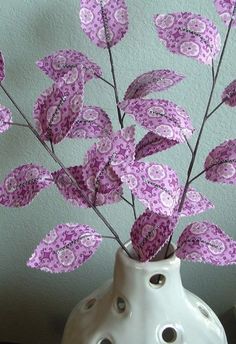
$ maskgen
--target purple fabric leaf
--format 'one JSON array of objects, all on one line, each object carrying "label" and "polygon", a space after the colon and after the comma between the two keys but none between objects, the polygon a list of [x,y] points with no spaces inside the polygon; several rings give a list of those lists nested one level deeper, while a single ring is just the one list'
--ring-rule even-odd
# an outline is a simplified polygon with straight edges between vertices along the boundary
[{"label": "purple fabric leaf", "polygon": [[102,239],[101,235],[97,233],[94,229],[86,225],[80,224],[59,224],[53,230],[52,229],[40,243],[27,263],[27,266],[32,268],[39,269],[46,272],[54,273],[71,272],[83,265],[97,250],[101,243]]},{"label": "purple fabric leaf", "polygon": [[0,82],[4,80],[5,76],[5,66],[3,54],[0,52]]},{"label": "purple fabric leaf", "polygon": [[96,64],[90,60],[87,56],[78,51],[74,50],[60,50],[53,53],[43,58],[36,62],[38,68],[42,71],[49,77],[56,82],[73,68],[80,66],[82,66],[84,73],[84,81],[86,82],[94,78],[101,76],[102,74],[101,68]]},{"label": "purple fabric leaf", "polygon": [[33,164],[26,164],[18,167],[8,174],[8,175],[0,186],[0,205],[7,207],[22,207],[28,205],[40,191],[46,188],[52,184],[53,178],[50,172],[44,167]]},{"label": "purple fabric leaf", "polygon": [[[236,3],[236,1],[234,0],[214,0],[214,3],[217,11],[219,15],[226,25],[228,26],[231,20],[233,13],[234,7]],[[234,27],[236,27],[236,18],[235,18],[232,25]]]},{"label": "purple fabric leaf", "polygon": [[72,68],[72,69],[43,93],[41,95],[37,100],[34,106],[34,116],[36,127],[41,139],[46,140],[50,140],[55,144],[59,143],[67,135],[79,114],[82,109],[84,93],[84,74],[81,66]]},{"label": "purple fabric leaf", "polygon": [[131,233],[131,239],[133,247],[139,258],[141,262],[145,262],[151,260],[161,249],[167,242],[172,234],[175,227],[177,223],[177,218],[173,218],[165,217],[159,215],[151,211],[147,210],[136,220],[132,228]]},{"label": "purple fabric leaf", "polygon": [[6,131],[10,128],[11,124],[8,124],[12,122],[12,114],[10,110],[4,106],[0,104],[0,134]]},{"label": "purple fabric leaf", "polygon": [[234,80],[226,87],[222,95],[222,100],[224,100],[225,104],[230,105],[228,106],[235,107],[236,105],[236,80]]},{"label": "purple fabric leaf", "polygon": [[204,168],[206,171],[205,177],[209,180],[215,182],[226,184],[232,184],[236,185],[236,139],[226,141],[212,150],[208,156],[205,162]]},{"label": "purple fabric leaf", "polygon": [[160,136],[152,132],[148,132],[138,144],[137,143],[135,154],[135,160],[139,160],[153,154],[163,151],[172,147],[178,143],[177,141],[171,140]]},{"label": "purple fabric leaf", "polygon": [[185,137],[188,138],[192,135],[194,129],[192,126],[191,120],[189,116],[185,110],[174,103],[170,101],[161,99],[132,99],[119,103],[119,107],[128,114],[131,114],[134,119],[141,125],[145,128],[162,137],[179,142],[180,143],[185,143]]},{"label": "purple fabric leaf", "polygon": [[125,0],[114,1],[112,0],[80,0],[80,10],[79,15],[82,29],[89,38],[94,43],[99,47],[104,48],[111,47],[118,43],[124,36],[128,30],[128,12]]},{"label": "purple fabric leaf", "polygon": [[186,227],[179,239],[177,245],[177,250],[176,254],[180,259],[187,260],[195,262],[201,262],[224,266],[225,265],[236,264],[236,242],[233,240],[216,225],[206,221],[202,222],[196,222],[191,224]]},{"label": "purple fabric leaf", "polygon": [[[135,147],[135,131],[134,126],[130,126],[116,132],[109,136],[104,137],[89,150],[86,156],[85,161],[85,172],[84,177],[86,180],[90,177],[94,177],[99,176],[100,182],[102,182],[102,178],[101,178],[109,167],[120,177],[125,173],[126,167],[134,161]],[[111,179],[116,178],[111,175],[110,173]]]},{"label": "purple fabric leaf", "polygon": [[136,197],[150,210],[158,214],[165,216],[171,216],[174,212],[175,207],[178,202],[179,194],[179,186],[180,188],[179,180],[174,170],[172,170],[169,166],[153,163],[135,162],[127,168],[126,173],[121,178],[122,182],[128,185],[129,188]]},{"label": "purple fabric leaf", "polygon": [[86,139],[95,138],[101,138],[104,136],[110,135],[112,132],[112,125],[109,117],[106,112],[99,107],[91,106],[84,106],[80,114],[77,118],[72,127],[67,137],[72,138],[82,138]]},{"label": "purple fabric leaf", "polygon": [[184,76],[180,75],[173,71],[167,70],[154,70],[143,74],[136,78],[129,86],[126,92],[124,99],[125,100],[137,98],[142,98],[146,96],[152,92],[158,92],[166,90],[184,79]]},{"label": "purple fabric leaf", "polygon": [[200,15],[187,12],[178,12],[180,13],[161,14],[155,15],[155,24],[157,31],[159,37],[168,50],[175,54],[183,55],[195,59],[200,62],[206,64],[211,64],[213,59],[215,59],[220,51],[221,43],[221,38],[216,26],[208,19]]},{"label": "purple fabric leaf", "polygon": [[[206,211],[206,210],[213,209],[214,205],[204,196],[195,189],[191,187],[189,187],[186,196],[182,211],[181,210],[180,216],[191,216],[199,214]],[[181,192],[180,201],[181,199],[182,194],[183,190],[183,186],[181,189]]]},{"label": "purple fabric leaf", "polygon": [[76,166],[68,168],[68,170],[76,180],[80,188],[80,190],[74,185],[64,171],[60,170],[53,173],[53,177],[56,185],[58,189],[64,198],[73,205],[84,208],[89,208],[92,206],[84,199],[83,193],[91,203],[96,206],[102,206],[108,204],[118,203],[121,199],[122,192],[122,188],[118,187],[115,189],[105,194],[97,192],[94,188],[90,186],[94,184],[88,182],[85,184],[83,177],[83,166]]}]

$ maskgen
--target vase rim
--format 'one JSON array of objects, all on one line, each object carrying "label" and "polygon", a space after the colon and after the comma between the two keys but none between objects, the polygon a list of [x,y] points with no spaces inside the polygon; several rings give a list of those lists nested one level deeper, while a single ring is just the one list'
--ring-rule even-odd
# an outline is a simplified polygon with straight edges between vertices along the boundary
[{"label": "vase rim", "polygon": [[[142,269],[146,266],[148,265],[153,267],[154,269],[160,266],[164,267],[163,266],[178,265],[180,264],[180,260],[176,255],[175,253],[168,258],[165,259],[155,260],[145,262],[141,262],[137,260],[134,258],[130,258],[124,250],[120,247],[117,252],[117,256],[120,257],[125,264],[133,267]],[[132,254],[130,255],[134,254],[134,251],[132,247],[132,243],[131,240],[130,240],[125,243],[125,245],[126,249]],[[171,250],[175,251],[176,249],[176,245],[171,243]]]}]

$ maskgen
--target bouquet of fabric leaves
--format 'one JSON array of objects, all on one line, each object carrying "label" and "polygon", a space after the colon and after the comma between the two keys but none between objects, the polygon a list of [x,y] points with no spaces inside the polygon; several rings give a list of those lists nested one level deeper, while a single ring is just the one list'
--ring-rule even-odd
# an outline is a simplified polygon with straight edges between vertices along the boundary
[{"label": "bouquet of fabric leaves", "polygon": [[[211,117],[223,105],[236,106],[236,81],[233,81],[223,92],[218,106],[213,106],[213,97],[231,31],[236,25],[236,0],[214,0],[217,11],[227,25],[227,32],[221,49],[221,37],[214,23],[201,15],[187,12],[163,14],[159,14],[154,17],[154,22],[159,38],[170,52],[194,59],[212,69],[212,86],[201,126],[198,131],[193,128],[190,117],[185,109],[171,101],[161,98],[145,98],[152,92],[160,93],[178,84],[185,78],[175,71],[167,69],[149,71],[139,76],[129,85],[122,101],[119,99],[112,48],[116,44],[124,37],[128,30],[128,11],[124,0],[80,0],[80,13],[81,27],[91,41],[108,52],[112,76],[112,83],[103,78],[101,68],[82,53],[74,50],[61,50],[38,61],[37,66],[53,81],[52,85],[39,96],[35,103],[33,113],[35,126],[31,123],[2,83],[5,77],[4,59],[0,52],[0,86],[26,123],[13,122],[11,110],[0,104],[0,134],[6,131],[13,125],[24,126],[30,129],[52,158],[60,166],[59,170],[52,172],[39,165],[27,164],[18,167],[8,174],[4,181],[0,184],[0,205],[7,207],[23,207],[30,203],[39,192],[55,184],[64,199],[77,207],[92,208],[110,232],[107,236],[100,235],[96,230],[85,224],[60,224],[50,231],[38,246],[27,264],[31,267],[51,272],[69,272],[79,267],[95,253],[103,238],[113,239],[131,256],[130,252],[120,238],[118,233],[102,214],[99,207],[122,201],[126,202],[133,210],[135,221],[131,230],[131,240],[137,259],[143,262],[149,261],[162,250],[164,259],[174,252],[169,250],[173,233],[181,217],[195,215],[214,207],[209,200],[192,187],[192,183],[204,173],[207,180],[214,182],[236,185],[236,139],[226,141],[212,150],[206,158],[203,169],[198,175],[192,175],[204,129]],[[206,221],[190,223],[184,230],[178,240],[175,252],[178,257],[186,260],[204,262],[219,265],[227,265],[236,263],[236,242],[215,224]],[[84,94],[87,82],[95,78],[99,78],[113,89],[114,93],[120,130],[114,133],[109,115],[100,107],[84,104]],[[191,155],[186,181],[182,184],[173,168],[163,164],[142,161],[146,157],[168,149],[178,144],[188,144]],[[66,167],[55,153],[54,146],[66,138],[73,139],[98,139],[88,151],[81,166]],[[125,117],[131,115],[135,122],[148,131],[140,142],[135,143],[135,126],[125,127]],[[144,204],[146,211],[137,218],[135,204],[136,199]],[[124,197],[123,190],[126,186],[132,191],[130,200]],[[194,132],[196,139],[194,145],[190,140]]]}]

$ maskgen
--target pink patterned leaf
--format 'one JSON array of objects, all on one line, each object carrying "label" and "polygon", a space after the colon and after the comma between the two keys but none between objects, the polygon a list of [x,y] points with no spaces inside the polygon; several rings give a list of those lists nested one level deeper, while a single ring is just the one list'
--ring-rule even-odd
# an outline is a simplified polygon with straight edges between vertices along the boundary
[{"label": "pink patterned leaf", "polygon": [[167,70],[154,70],[143,74],[136,78],[130,85],[127,90],[125,95],[124,100],[136,98],[142,98],[146,96],[152,92],[158,92],[166,90],[184,79],[184,76],[180,75],[173,71]]},{"label": "pink patterned leaf", "polygon": [[152,132],[148,132],[138,144],[137,143],[135,155],[135,160],[138,160],[162,151],[163,151],[172,147],[178,143],[177,141],[171,140],[160,136]]},{"label": "pink patterned leaf", "polygon": [[0,205],[7,207],[22,207],[28,205],[40,191],[46,188],[51,185],[52,181],[52,175],[48,170],[43,167],[33,164],[29,164],[20,166],[15,169],[8,175],[0,186]]},{"label": "pink patterned leaf", "polygon": [[94,229],[86,225],[78,224],[59,224],[53,230],[52,229],[40,243],[27,263],[27,266],[32,268],[39,269],[46,272],[54,273],[71,272],[83,265],[97,250],[101,243],[102,239],[101,235],[97,233]]},{"label": "pink patterned leaf", "polygon": [[235,107],[236,105],[236,80],[234,80],[227,86],[222,95],[222,100],[224,100],[225,104],[230,105],[228,106]]},{"label": "pink patterned leaf", "polygon": [[170,101],[161,99],[132,99],[119,103],[119,107],[124,111],[132,116],[137,122],[145,128],[162,137],[179,142],[180,143],[185,143],[185,137],[188,138],[191,136],[194,130],[192,126],[191,120],[189,116],[185,110],[174,103]]},{"label": "pink patterned leaf", "polygon": [[72,204],[83,208],[88,208],[92,206],[86,200],[88,198],[89,202],[96,206],[102,206],[106,204],[118,203],[121,199],[122,190],[120,186],[113,190],[105,194],[98,192],[93,188],[93,184],[88,182],[85,184],[83,177],[83,167],[81,166],[69,167],[68,170],[76,180],[80,188],[81,192],[78,189],[71,181],[64,171],[60,170],[53,173],[53,177],[58,189],[64,198]]},{"label": "pink patterned leaf", "polygon": [[147,210],[136,220],[132,228],[131,233],[131,238],[133,247],[139,258],[141,262],[145,262],[151,260],[161,249],[167,242],[172,234],[177,222],[177,218],[173,218],[165,217],[159,215],[151,211]]},{"label": "pink patterned leaf", "polygon": [[86,139],[95,138],[100,138],[104,136],[110,135],[112,132],[112,125],[108,115],[105,111],[98,107],[92,106],[84,106],[80,114],[77,118],[72,127],[68,135],[69,138],[82,138]]},{"label": "pink patterned leaf", "polygon": [[34,117],[37,130],[43,140],[51,140],[54,144],[58,143],[67,135],[79,114],[83,106],[84,86],[84,74],[81,66],[79,67],[74,67],[57,82],[55,83],[42,94],[37,100],[34,106]]},{"label": "pink patterned leaf", "polygon": [[236,242],[233,240],[217,226],[209,222],[205,221],[203,222],[196,222],[188,225],[180,237],[177,244],[177,251],[176,255],[183,260],[187,260],[195,262],[200,262],[209,263],[215,265],[225,265],[236,264]]},{"label": "pink patterned leaf", "polygon": [[227,184],[232,184],[236,185],[236,139],[226,141],[211,151],[206,160],[204,167],[206,171],[206,177],[209,181]]},{"label": "pink patterned leaf", "polygon": [[109,136],[103,138],[91,148],[88,152],[85,160],[84,173],[84,180],[90,180],[90,178],[96,179],[96,181],[105,187],[106,181],[107,177],[112,180],[117,181],[117,175],[119,177],[125,173],[126,167],[134,161],[135,147],[135,133],[134,126],[130,126],[116,132]]},{"label": "pink patterned leaf", "polygon": [[200,15],[187,12],[178,12],[180,13],[161,14],[155,15],[155,23],[158,35],[168,50],[175,54],[183,55],[197,60],[205,64],[212,64],[212,59],[216,58],[220,51],[221,43],[221,37],[215,25],[208,19]]},{"label": "pink patterned leaf", "polygon": [[121,177],[122,182],[128,185],[129,188],[136,197],[148,208],[152,211],[158,214],[165,216],[172,216],[179,197],[179,187],[180,187],[178,178],[175,172],[169,166],[153,163],[135,162],[126,169],[126,174]]},{"label": "pink patterned leaf", "polygon": [[10,110],[4,106],[0,104],[0,134],[6,131],[10,128],[11,124],[8,124],[12,122],[12,114]]},{"label": "pink patterned leaf", "polygon": [[4,58],[1,52],[0,53],[0,82],[4,80],[5,76],[5,71]]},{"label": "pink patterned leaf", "polygon": [[[227,26],[228,26],[231,20],[236,2],[235,0],[214,0],[214,3],[217,11],[221,18]],[[236,27],[236,18],[235,18],[232,25],[234,27]]]},{"label": "pink patterned leaf", "polygon": [[[189,186],[189,189],[186,195],[186,197],[183,208],[180,214],[182,216],[191,216],[199,214],[206,211],[206,210],[213,209],[214,205],[204,196],[193,188]],[[183,187],[182,186],[182,190],[181,195],[183,191]]]},{"label": "pink patterned leaf", "polygon": [[112,0],[80,0],[80,16],[81,26],[83,30],[93,43],[102,48],[112,47],[120,41],[126,33],[128,29],[128,12],[125,0],[114,1]]},{"label": "pink patterned leaf", "polygon": [[102,74],[101,68],[96,64],[90,60],[87,56],[78,51],[74,50],[60,50],[55,52],[50,55],[43,58],[36,62],[37,66],[41,70],[54,81],[57,81],[72,69],[79,66],[82,66],[84,73],[84,81],[86,82],[94,78],[101,76]]}]

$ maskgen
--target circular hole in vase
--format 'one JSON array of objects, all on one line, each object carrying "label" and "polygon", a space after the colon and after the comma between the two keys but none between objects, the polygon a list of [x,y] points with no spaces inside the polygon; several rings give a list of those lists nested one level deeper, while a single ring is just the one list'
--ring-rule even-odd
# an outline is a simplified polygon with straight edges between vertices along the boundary
[{"label": "circular hole in vase", "polygon": [[209,319],[210,317],[209,313],[203,306],[199,305],[198,308],[199,309],[201,313],[204,317]]},{"label": "circular hole in vase", "polygon": [[85,303],[84,308],[85,310],[89,310],[95,305],[96,301],[96,300],[97,299],[93,298],[89,300]]},{"label": "circular hole in vase", "polygon": [[149,281],[151,286],[155,288],[160,288],[165,284],[166,280],[165,276],[161,274],[156,274],[152,276]]},{"label": "circular hole in vase", "polygon": [[112,344],[112,341],[108,338],[103,338],[105,339],[101,339],[98,343],[99,344]]},{"label": "circular hole in vase", "polygon": [[174,343],[176,341],[177,337],[177,331],[172,327],[168,327],[164,329],[162,333],[162,339],[163,339],[165,343]]},{"label": "circular hole in vase", "polygon": [[126,309],[126,304],[125,300],[121,297],[117,297],[116,302],[116,309],[118,313],[124,313]]}]

